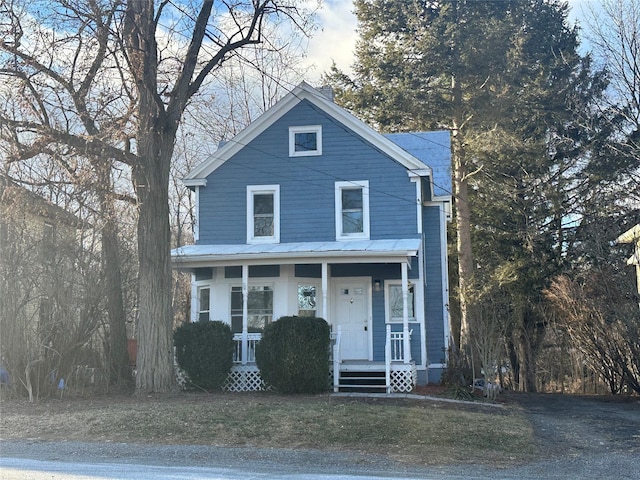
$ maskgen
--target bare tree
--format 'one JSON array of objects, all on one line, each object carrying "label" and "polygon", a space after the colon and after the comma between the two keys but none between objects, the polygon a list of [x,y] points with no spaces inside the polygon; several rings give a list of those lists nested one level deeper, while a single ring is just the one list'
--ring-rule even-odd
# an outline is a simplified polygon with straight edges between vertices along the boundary
[{"label": "bare tree", "polygon": [[[123,91],[106,85],[103,76],[107,74],[104,63],[109,56],[111,23],[116,11],[115,7],[101,10],[97,4],[91,3],[85,6],[68,2],[59,5],[51,4],[42,14],[65,14],[59,26],[64,29],[79,23],[92,33],[79,30],[73,34],[58,36],[53,22],[32,16],[25,2],[15,0],[2,3],[0,8],[7,18],[0,45],[2,64],[0,74],[6,80],[1,113],[4,127],[0,132],[2,139],[10,145],[8,162],[32,160],[40,166],[51,159],[65,176],[78,187],[77,200],[89,186],[96,198],[94,208],[101,212],[102,253],[106,287],[109,324],[109,368],[113,383],[130,380],[131,376],[126,347],[125,313],[123,304],[116,218],[113,214],[115,200],[111,179],[112,163],[104,151],[85,147],[86,138],[111,138],[120,125],[126,123],[131,111],[130,103],[120,101]],[[116,113],[115,104],[120,104],[121,116]],[[42,182],[51,181],[47,175],[42,175]],[[113,123],[105,122],[108,117]]]},{"label": "bare tree", "polygon": [[[181,12],[194,20],[187,31],[188,44],[176,59],[175,74],[169,82],[162,81],[158,67],[162,58],[158,43],[159,21],[170,4],[162,4],[156,11],[154,1],[127,2],[123,28],[124,50],[138,96],[137,108],[136,159],[133,166],[133,179],[139,206],[138,245],[140,265],[140,284],[138,338],[138,373],[136,387],[139,392],[168,390],[172,385],[171,326],[171,271],[169,254],[170,236],[168,220],[168,190],[169,172],[178,127],[190,98],[202,87],[204,80],[232,54],[242,48],[263,43],[263,26],[270,15],[279,15],[294,19],[298,18],[298,12],[292,4],[267,0],[255,0],[251,2],[237,2],[222,11],[215,11],[213,1],[206,1],[194,12]],[[221,18],[229,20],[227,26],[221,24]]]},{"label": "bare tree", "polygon": [[[170,239],[168,198],[170,170],[177,132],[188,103],[223,63],[242,49],[269,43],[263,31],[270,17],[291,20],[292,28],[304,28],[306,19],[291,2],[271,0],[240,1],[229,4],[206,0],[194,5],[146,0],[102,4],[89,0],[61,0],[41,5],[14,0],[2,0],[1,9],[11,20],[2,25],[2,73],[21,96],[20,100],[5,102],[0,117],[5,139],[14,143],[14,158],[24,158],[56,147],[130,168],[138,209],[139,298],[137,378],[137,392],[164,392],[173,387]],[[28,28],[38,33],[36,42],[22,41]],[[55,102],[57,106],[52,113],[48,106]],[[49,96],[39,95],[45,89]]]},{"label": "bare tree", "polygon": [[98,332],[102,322],[100,308],[102,304],[100,272],[96,251],[98,235],[75,216],[0,176],[0,297],[0,329],[2,333],[0,344],[4,366],[9,369],[17,387],[24,387],[30,398],[49,395],[60,386],[61,390],[71,384],[77,386],[79,368],[101,366],[102,350],[98,340]]},{"label": "bare tree", "polygon": [[602,271],[592,272],[588,279],[581,283],[566,277],[558,277],[552,284],[548,291],[548,296],[560,313],[569,336],[575,348],[582,352],[589,366],[604,379],[611,393],[616,394],[627,388],[640,393],[640,316],[634,299],[627,294],[632,285],[624,285],[624,281]]},{"label": "bare tree", "polygon": [[589,14],[585,23],[585,36],[593,46],[593,52],[607,70],[609,79],[608,104],[604,106],[609,112],[613,137],[608,154],[629,166],[628,174],[619,180],[620,191],[624,192],[629,202],[640,202],[640,0],[602,0],[588,6]]}]

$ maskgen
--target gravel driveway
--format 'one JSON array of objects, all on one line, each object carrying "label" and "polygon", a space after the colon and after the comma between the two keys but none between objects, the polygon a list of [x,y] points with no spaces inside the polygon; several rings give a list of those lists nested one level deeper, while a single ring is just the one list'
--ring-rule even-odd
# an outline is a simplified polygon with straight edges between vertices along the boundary
[{"label": "gravel driveway", "polygon": [[371,456],[364,453],[337,452],[333,453],[302,450],[223,448],[193,446],[162,446],[66,442],[16,441],[0,441],[1,457],[27,458],[73,462],[100,463],[129,463],[153,465],[218,466],[228,468],[242,468],[257,472],[281,472],[284,476],[305,473],[330,474],[346,474],[368,476],[390,476],[398,478],[479,479],[640,479],[640,399],[551,395],[508,394],[507,402],[526,412],[530,418],[543,455],[538,461],[525,465],[500,469],[489,466],[459,465],[423,468],[393,463],[383,456]]}]

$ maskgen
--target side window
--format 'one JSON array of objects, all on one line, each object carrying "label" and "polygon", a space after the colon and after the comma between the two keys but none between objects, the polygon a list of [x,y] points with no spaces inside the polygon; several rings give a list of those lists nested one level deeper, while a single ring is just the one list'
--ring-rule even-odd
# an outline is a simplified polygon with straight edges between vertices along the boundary
[{"label": "side window", "polygon": [[198,287],[198,321],[206,321],[210,320],[211,299],[210,296],[210,287]]},{"label": "side window", "polygon": [[322,155],[322,125],[314,125],[312,126],[297,126],[289,128],[289,157],[306,156],[317,156]]},{"label": "side window", "polygon": [[336,239],[340,240],[369,238],[369,190],[368,181],[359,181],[357,182],[336,182],[335,195],[336,231]]},{"label": "side window", "polygon": [[[396,323],[403,323],[403,304],[402,287],[401,283],[393,283],[388,281],[386,282],[388,286],[386,302],[387,306],[387,322]],[[408,294],[407,303],[409,320],[415,320],[415,298],[414,291],[415,285],[411,284],[408,288]]]},{"label": "side window", "polygon": [[247,243],[279,243],[279,231],[280,225],[279,218],[280,214],[279,209],[279,185],[269,185],[265,186],[247,186]]}]

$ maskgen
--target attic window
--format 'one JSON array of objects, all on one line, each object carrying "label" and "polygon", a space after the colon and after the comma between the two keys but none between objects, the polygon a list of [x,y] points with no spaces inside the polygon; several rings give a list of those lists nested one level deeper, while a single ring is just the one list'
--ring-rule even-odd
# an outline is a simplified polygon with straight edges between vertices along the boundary
[{"label": "attic window", "polygon": [[304,156],[317,156],[322,155],[322,125],[313,125],[311,126],[301,126],[289,127],[289,157]]}]

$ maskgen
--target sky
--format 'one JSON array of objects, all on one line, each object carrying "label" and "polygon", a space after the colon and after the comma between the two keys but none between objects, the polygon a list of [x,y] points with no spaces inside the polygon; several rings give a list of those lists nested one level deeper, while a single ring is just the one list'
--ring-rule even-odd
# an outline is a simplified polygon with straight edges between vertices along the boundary
[{"label": "sky", "polygon": [[[308,80],[313,84],[317,84],[323,72],[328,71],[334,61],[342,71],[351,72],[350,66],[353,62],[353,55],[357,36],[356,31],[357,22],[353,12],[352,0],[325,0],[318,14],[318,22],[321,26],[311,39],[309,43],[307,65],[313,65],[314,69]],[[589,6],[596,7],[600,0],[569,0],[570,9],[569,20],[572,23],[576,21],[580,23],[587,13]]]}]

